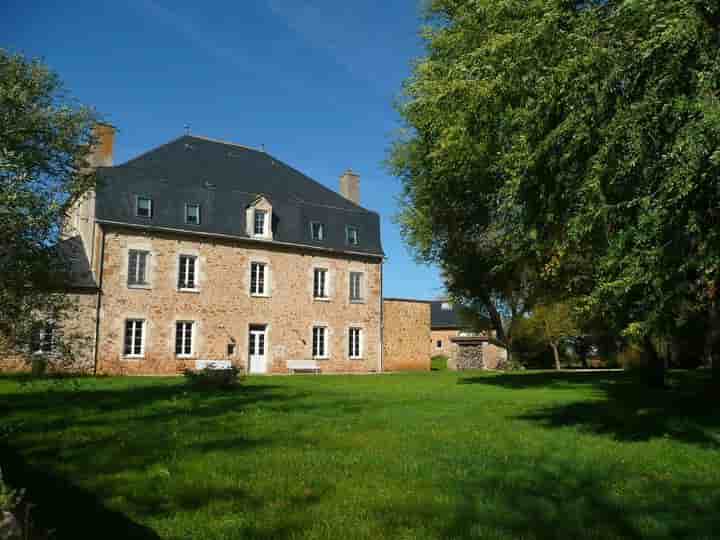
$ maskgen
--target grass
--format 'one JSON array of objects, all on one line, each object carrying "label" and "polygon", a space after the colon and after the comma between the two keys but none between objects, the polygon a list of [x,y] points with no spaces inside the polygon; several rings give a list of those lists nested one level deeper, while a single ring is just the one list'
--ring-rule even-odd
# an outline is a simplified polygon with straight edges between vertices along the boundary
[{"label": "grass", "polygon": [[461,374],[446,372],[375,376],[307,376],[252,378],[238,390],[218,392],[187,391],[181,378],[128,378],[28,381],[0,377],[0,460],[11,483],[28,487],[39,519],[57,526],[57,538],[218,539],[420,539],[717,538],[720,533],[720,415],[717,400],[700,399],[695,392],[704,381],[697,374],[674,374],[675,389],[650,392],[625,374]]},{"label": "grass", "polygon": [[431,358],[431,371],[443,371],[447,369],[448,357],[444,355],[436,355]]}]

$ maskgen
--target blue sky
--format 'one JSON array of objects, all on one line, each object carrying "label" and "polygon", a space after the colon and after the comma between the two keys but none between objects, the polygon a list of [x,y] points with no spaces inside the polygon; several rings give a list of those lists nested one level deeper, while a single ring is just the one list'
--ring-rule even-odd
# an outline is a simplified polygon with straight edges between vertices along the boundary
[{"label": "blue sky", "polygon": [[184,124],[190,124],[192,133],[258,147],[263,144],[268,152],[335,190],[341,173],[350,166],[361,175],[361,204],[381,214],[384,249],[388,257],[385,268],[385,296],[432,298],[443,292],[438,270],[415,263],[401,240],[398,226],[393,222],[400,185],[382,165],[400,122],[393,105],[414,59],[423,53],[419,32],[422,0],[372,0],[353,2],[322,0],[242,0],[238,1],[130,0],[126,2],[78,1],[5,0],[0,19],[1,46],[31,56],[40,57],[61,76],[73,98],[92,106],[119,129],[114,162],[119,163],[182,134]]}]

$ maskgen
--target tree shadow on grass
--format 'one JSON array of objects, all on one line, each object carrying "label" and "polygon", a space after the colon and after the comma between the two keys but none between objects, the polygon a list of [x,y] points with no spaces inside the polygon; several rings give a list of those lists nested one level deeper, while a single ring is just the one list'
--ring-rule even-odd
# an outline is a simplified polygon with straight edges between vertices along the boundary
[{"label": "tree shadow on grass", "polygon": [[2,462],[4,475],[8,482],[26,488],[26,498],[34,505],[31,515],[35,526],[55,531],[52,537],[61,540],[77,540],[102,538],[106,540],[156,540],[161,538],[154,531],[133,521],[123,514],[106,508],[95,496],[59,476],[28,464],[18,453],[3,444],[0,448],[0,462]]},{"label": "tree shadow on grass", "polygon": [[[53,386],[50,392],[31,384],[19,393],[0,397],[0,428],[0,463],[11,485],[28,489],[28,497],[37,507],[34,513],[44,528],[57,529],[56,538],[156,539],[158,535],[121,513],[106,508],[102,502],[112,499],[126,512],[141,519],[156,520],[175,513],[194,512],[210,504],[225,500],[250,511],[264,507],[264,500],[233,483],[221,479],[196,484],[181,473],[188,460],[198,464],[197,456],[225,456],[240,456],[277,443],[269,438],[251,439],[243,435],[239,420],[249,407],[286,408],[307,394],[268,384],[248,384],[227,390],[192,390],[180,383],[159,384],[137,381],[130,386],[122,385],[105,389]],[[244,537],[280,538],[291,533],[281,529],[248,530]],[[214,470],[214,458],[210,457],[206,465],[209,472]],[[296,531],[309,524],[297,522],[292,527]]]},{"label": "tree shadow on grass", "polygon": [[669,438],[686,443],[712,448],[720,448],[720,401],[707,399],[707,390],[710,380],[706,375],[695,372],[675,373],[671,376],[669,389],[653,389],[648,387],[640,377],[631,373],[564,373],[505,374],[494,376],[467,377],[458,381],[462,384],[478,384],[519,390],[544,388],[562,390],[585,388],[592,391],[588,399],[566,403],[555,403],[521,415],[520,419],[536,422],[551,428],[573,427],[592,433],[609,436],[621,441],[645,441],[657,438]]}]

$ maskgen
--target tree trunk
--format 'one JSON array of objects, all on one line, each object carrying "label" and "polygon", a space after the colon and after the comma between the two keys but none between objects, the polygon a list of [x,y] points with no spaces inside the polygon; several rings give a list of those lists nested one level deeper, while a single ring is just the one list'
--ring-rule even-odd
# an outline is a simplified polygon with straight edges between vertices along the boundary
[{"label": "tree trunk", "polygon": [[704,363],[712,369],[712,379],[714,387],[720,387],[720,315],[718,312],[718,307],[716,302],[713,298],[709,310],[709,326],[706,338]]},{"label": "tree trunk", "polygon": [[561,368],[559,352],[557,344],[553,343],[549,343],[553,351],[554,358],[555,364],[555,368],[556,370],[560,370]]},{"label": "tree trunk", "polygon": [[645,355],[647,363],[647,368],[648,382],[649,386],[657,388],[665,388],[665,377],[666,367],[665,360],[659,356],[654,345],[649,337],[645,337],[643,342]]}]

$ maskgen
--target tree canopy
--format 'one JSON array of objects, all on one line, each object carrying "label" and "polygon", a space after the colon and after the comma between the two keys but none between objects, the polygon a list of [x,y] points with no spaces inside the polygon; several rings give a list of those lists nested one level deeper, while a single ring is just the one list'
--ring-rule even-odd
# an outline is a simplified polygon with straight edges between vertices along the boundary
[{"label": "tree canopy", "polygon": [[32,329],[39,320],[58,317],[66,301],[59,293],[66,284],[68,263],[59,248],[61,228],[71,206],[94,185],[95,174],[87,168],[85,158],[92,140],[92,130],[96,115],[92,110],[75,104],[66,94],[58,77],[41,63],[0,49],[0,269],[0,347],[15,349],[28,344]]},{"label": "tree canopy", "polygon": [[653,337],[672,334],[700,312],[707,316],[713,355],[720,354],[720,320],[716,298],[720,258],[720,183],[720,5],[714,0],[635,0],[596,2],[557,0],[437,0],[432,2],[424,35],[428,51],[405,84],[400,110],[408,126],[393,148],[391,166],[405,186],[400,220],[405,237],[421,259],[439,263],[447,271],[451,288],[456,276],[473,275],[485,282],[462,293],[475,298],[520,269],[532,277],[533,296],[578,297],[588,317],[600,317],[618,331],[649,346]]}]

